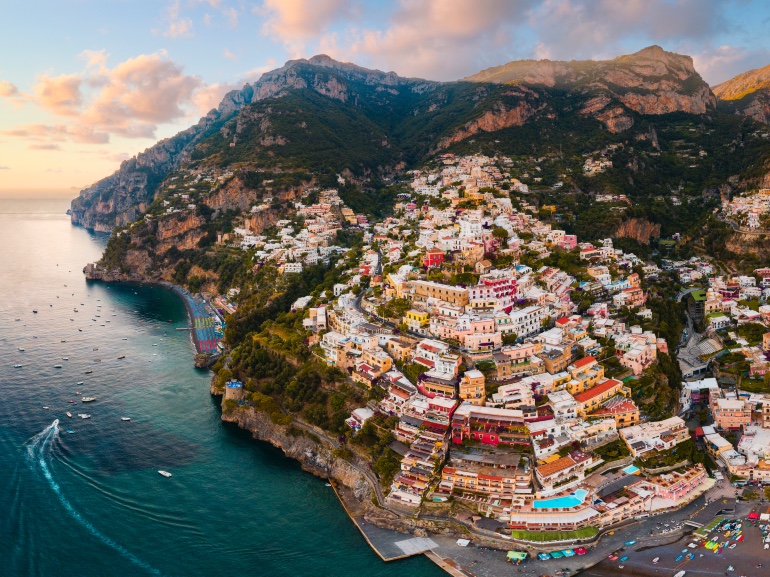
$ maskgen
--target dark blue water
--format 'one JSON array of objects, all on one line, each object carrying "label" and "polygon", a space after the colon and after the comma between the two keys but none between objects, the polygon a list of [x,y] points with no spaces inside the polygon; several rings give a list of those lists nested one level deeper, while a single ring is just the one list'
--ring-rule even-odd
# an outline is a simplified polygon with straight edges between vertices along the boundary
[{"label": "dark blue water", "polygon": [[[437,576],[445,574],[423,557],[387,564],[377,558],[348,519],[330,488],[274,449],[221,422],[218,407],[208,393],[209,375],[192,367],[193,349],[187,332],[173,329],[188,326],[184,307],[178,296],[159,288],[86,282],[81,272],[84,264],[98,259],[107,238],[71,226],[65,213],[68,202],[0,200],[0,555],[0,576],[83,577],[162,575],[176,576],[241,575],[268,576]],[[94,403],[80,403],[84,395],[98,397]],[[170,479],[158,475],[158,468],[174,473]],[[77,413],[91,414],[90,420],[78,418]]]}]

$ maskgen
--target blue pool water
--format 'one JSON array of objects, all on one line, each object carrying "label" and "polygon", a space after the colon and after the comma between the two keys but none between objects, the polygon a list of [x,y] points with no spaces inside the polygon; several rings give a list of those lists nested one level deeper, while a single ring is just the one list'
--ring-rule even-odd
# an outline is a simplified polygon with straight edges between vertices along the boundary
[{"label": "blue pool water", "polygon": [[588,493],[586,490],[578,489],[569,495],[556,498],[537,500],[534,501],[533,508],[537,509],[556,508],[571,508],[582,504]]}]

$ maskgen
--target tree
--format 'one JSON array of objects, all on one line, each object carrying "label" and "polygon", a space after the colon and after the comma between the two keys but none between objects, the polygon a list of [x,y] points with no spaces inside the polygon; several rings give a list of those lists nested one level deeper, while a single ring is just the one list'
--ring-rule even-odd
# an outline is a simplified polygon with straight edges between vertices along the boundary
[{"label": "tree", "polygon": [[495,227],[492,231],[492,235],[498,242],[502,246],[507,247],[507,241],[509,234],[507,230],[501,227]]},{"label": "tree", "polygon": [[515,333],[511,333],[502,336],[502,344],[505,345],[514,345],[518,337]]}]

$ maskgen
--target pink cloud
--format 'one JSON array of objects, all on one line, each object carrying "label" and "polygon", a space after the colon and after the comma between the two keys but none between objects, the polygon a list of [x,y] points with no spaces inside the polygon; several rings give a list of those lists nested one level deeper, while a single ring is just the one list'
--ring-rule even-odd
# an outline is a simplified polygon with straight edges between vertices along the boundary
[{"label": "pink cloud", "polygon": [[34,124],[32,125],[26,125],[3,131],[2,134],[20,139],[40,142],[44,141],[48,142],[52,141],[59,142],[70,140],[81,143],[94,144],[104,144],[109,142],[109,134],[104,132],[100,132],[90,127],[84,126],[69,126],[61,124],[55,125]]},{"label": "pink cloud", "polygon": [[332,24],[346,18],[353,16],[356,10],[350,0],[264,0],[263,4],[254,10],[258,14],[266,18],[262,31],[268,36],[280,40],[297,56],[302,56],[307,42],[315,39]]},{"label": "pink cloud", "polygon": [[529,3],[524,0],[478,0],[472,3],[461,0],[402,0],[384,28],[352,30],[341,35],[333,34],[321,39],[320,50],[337,58],[353,60],[387,70],[396,69],[402,75],[448,80],[476,72],[481,63],[497,64],[510,58],[512,32],[524,17]]},{"label": "pink cloud", "polygon": [[5,81],[0,81],[0,97],[9,98],[15,97],[19,95],[18,88],[13,84],[9,82]]},{"label": "pink cloud", "polygon": [[57,144],[47,143],[45,144],[32,144],[28,146],[29,149],[34,150],[48,151],[61,150],[61,146]]},{"label": "pink cloud", "polygon": [[52,77],[45,75],[39,76],[33,90],[35,100],[40,106],[57,115],[64,116],[73,116],[79,114],[82,103],[81,85],[82,81],[80,76],[73,74],[64,74]]}]

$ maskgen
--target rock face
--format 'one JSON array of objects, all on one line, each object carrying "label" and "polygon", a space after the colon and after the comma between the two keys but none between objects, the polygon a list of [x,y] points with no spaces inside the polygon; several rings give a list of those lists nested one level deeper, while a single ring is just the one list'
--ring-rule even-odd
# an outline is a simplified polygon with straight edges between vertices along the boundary
[{"label": "rock face", "polygon": [[[345,102],[354,97],[344,79],[372,86],[381,85],[399,94],[401,90],[417,94],[432,90],[438,83],[422,80],[404,79],[392,72],[386,73],[336,61],[323,54],[309,59],[291,60],[279,69],[265,73],[257,82],[227,94],[216,109],[212,110],[194,126],[158,143],[135,157],[122,163],[120,169],[110,176],[81,191],[78,197],[71,202],[71,222],[96,231],[111,232],[113,228],[134,221],[139,213],[139,205],[151,203],[158,187],[169,172],[190,160],[190,155],[196,144],[220,128],[223,123],[236,115],[250,103],[285,94],[287,90],[311,88],[316,92],[330,98]],[[272,140],[264,145],[286,143]],[[333,76],[328,70],[335,71]]]},{"label": "rock face", "polygon": [[738,113],[749,117],[764,124],[770,124],[770,65],[764,68],[748,71],[714,87],[713,91],[718,100],[718,106],[725,111]]},{"label": "rock face", "polygon": [[614,235],[614,237],[623,238],[630,238],[634,239],[640,243],[646,245],[650,243],[651,238],[656,238],[660,237],[661,225],[649,222],[645,219],[635,218],[631,218],[623,221]]},{"label": "rock face", "polygon": [[485,113],[481,117],[469,122],[450,136],[441,140],[438,144],[438,148],[445,148],[455,143],[470,137],[480,132],[493,132],[513,126],[521,126],[532,116],[543,109],[545,105],[536,107],[525,101],[514,107],[509,107],[499,102],[493,109]]},{"label": "rock face", "polygon": [[674,112],[702,114],[716,106],[716,100],[708,86],[694,69],[692,58],[665,51],[657,46],[651,46],[636,53],[605,61],[584,61],[556,62],[547,60],[537,61],[517,61],[485,70],[464,80],[465,81],[548,87],[566,91],[572,95],[586,97],[581,113],[598,119],[612,132],[621,132],[633,126],[632,112],[648,115],[656,115]]},{"label": "rock face", "polygon": [[[328,122],[315,131],[372,134],[368,142],[379,143],[355,163],[360,170],[372,170],[367,161],[378,157],[377,170],[384,175],[393,175],[407,158],[411,160],[478,135],[575,113],[598,120],[609,132],[620,133],[632,127],[638,115],[657,115],[675,112],[703,114],[715,107],[715,97],[694,69],[691,58],[652,47],[607,61],[516,61],[481,72],[462,81],[443,83],[401,77],[393,72],[381,72],[334,60],[324,55],[289,61],[282,67],[264,74],[257,82],[227,94],[217,108],[210,111],[197,124],[125,161],[116,173],[83,190],[70,206],[72,223],[103,232],[135,220],[152,201],[169,172],[194,160],[206,159],[209,137],[221,136],[227,145],[242,147],[243,142],[277,156],[276,148],[295,151],[307,162],[305,144],[313,145],[313,135],[275,133],[277,115],[289,116],[288,110],[272,110],[272,101],[259,108],[257,102],[299,93],[300,99],[286,99],[294,104],[293,113],[312,104],[314,113]],[[746,109],[748,113],[765,118],[769,112],[763,101],[756,100]],[[228,191],[208,201],[224,208],[229,204]],[[237,151],[240,161],[250,159],[249,150]],[[257,126],[259,138],[243,138]],[[342,129],[339,121],[344,117],[353,123]],[[308,129],[303,117],[298,124]]]},{"label": "rock face", "polygon": [[289,457],[298,461],[304,470],[323,478],[331,478],[355,490],[366,492],[369,487],[367,482],[357,470],[347,461],[335,457],[330,448],[319,444],[314,440],[305,435],[291,435],[287,433],[288,427],[277,425],[271,421],[268,415],[251,407],[240,407],[229,414],[223,413],[222,417],[223,421],[237,424],[241,428],[250,431],[255,439],[265,441],[280,449]]}]

